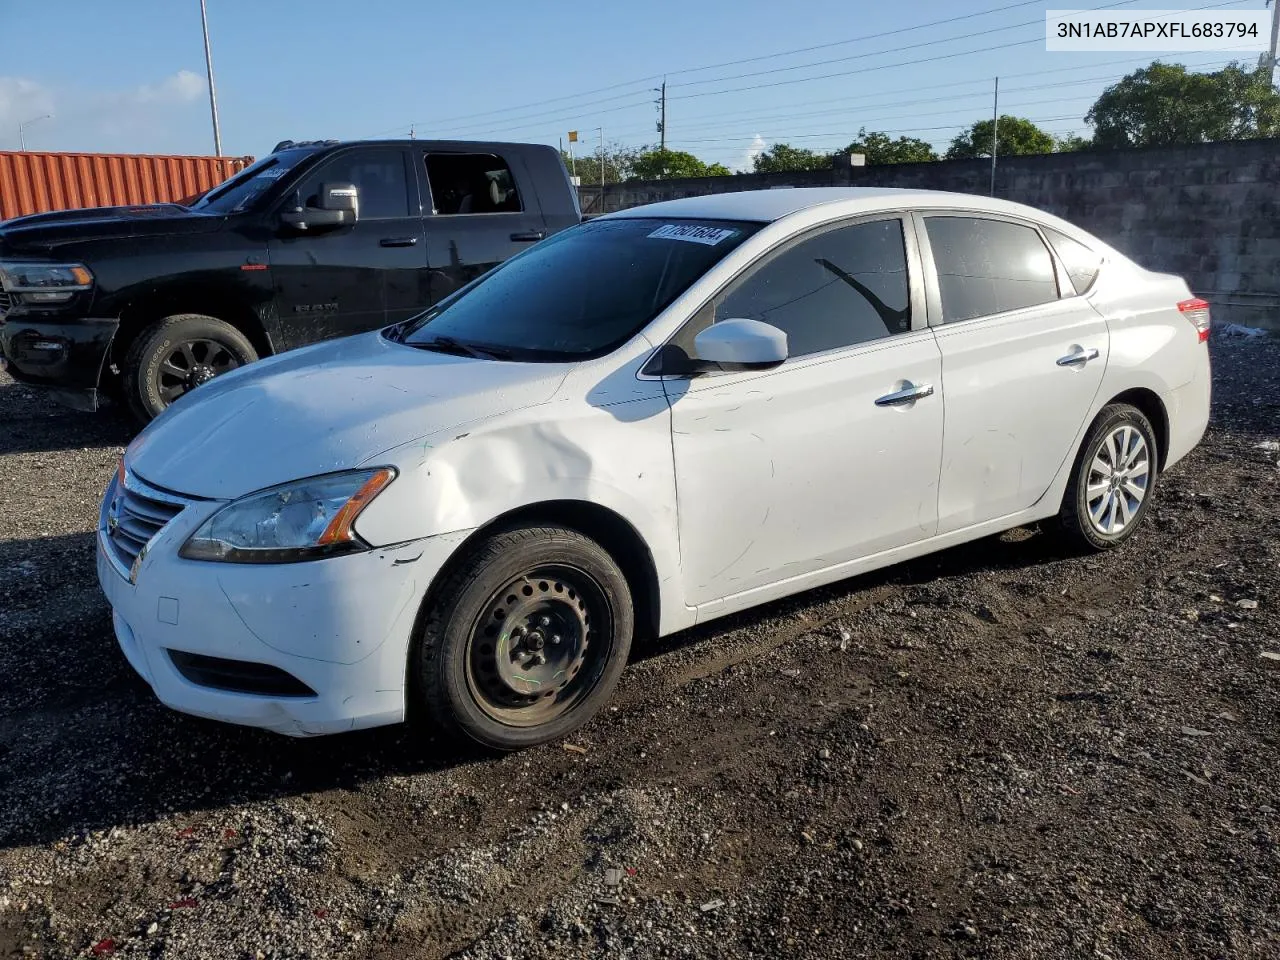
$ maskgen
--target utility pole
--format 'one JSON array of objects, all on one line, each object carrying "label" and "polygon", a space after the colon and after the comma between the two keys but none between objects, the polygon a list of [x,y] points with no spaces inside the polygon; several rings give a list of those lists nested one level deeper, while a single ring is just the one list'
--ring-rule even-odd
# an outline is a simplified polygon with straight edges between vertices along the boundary
[{"label": "utility pole", "polygon": [[206,0],[200,0],[202,23],[203,30],[210,103],[215,147],[215,156],[222,156],[219,122],[211,54],[211,50],[207,19]]},{"label": "utility pole", "polygon": [[993,128],[992,135],[991,168],[990,195],[994,198],[995,190],[998,144],[998,123],[999,119],[998,106],[998,76],[995,81],[993,100]]},{"label": "utility pole", "polygon": [[1272,18],[1270,47],[1268,58],[1269,78],[1274,86],[1275,83],[1275,73],[1277,65],[1277,57],[1280,50],[1280,3],[1275,0],[1271,0]]},{"label": "utility pole", "polygon": [[600,212],[602,215],[605,211],[605,153],[603,131],[603,127],[599,127],[599,132],[600,136],[599,140],[600,144],[600,187],[601,195]]},{"label": "utility pole", "polygon": [[660,151],[665,153],[666,117],[666,81],[664,76],[662,85],[655,91],[660,93],[659,104],[660,119],[657,125],[657,131],[660,135]]}]

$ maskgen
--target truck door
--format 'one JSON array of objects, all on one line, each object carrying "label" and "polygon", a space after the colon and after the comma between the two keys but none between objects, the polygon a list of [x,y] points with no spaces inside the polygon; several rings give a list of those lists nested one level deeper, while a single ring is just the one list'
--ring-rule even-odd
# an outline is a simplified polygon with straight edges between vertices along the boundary
[{"label": "truck door", "polygon": [[407,318],[428,304],[425,239],[415,176],[408,168],[409,153],[399,146],[370,146],[340,150],[309,172],[286,197],[281,208],[315,206],[321,183],[354,183],[360,196],[357,223],[302,232],[280,227],[268,243],[280,329],[287,348],[374,329]]},{"label": "truck door", "polygon": [[431,302],[438,301],[498,264],[546,236],[546,225],[529,174],[519,154],[441,151],[430,149],[416,153],[424,186],[424,203]]}]

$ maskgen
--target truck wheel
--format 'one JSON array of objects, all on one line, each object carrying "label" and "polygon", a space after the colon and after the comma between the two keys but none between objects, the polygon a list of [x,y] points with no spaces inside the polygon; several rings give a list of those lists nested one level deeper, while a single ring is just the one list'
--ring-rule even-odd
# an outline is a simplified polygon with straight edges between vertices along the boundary
[{"label": "truck wheel", "polygon": [[517,527],[493,534],[476,546],[433,593],[434,599],[413,649],[409,666],[412,713],[428,712],[448,733],[460,733],[492,749],[515,750],[562,738],[586,723],[607,701],[625,666],[632,638],[634,615],[628,583],[612,557],[598,544],[577,531],[556,527]]},{"label": "truck wheel", "polygon": [[148,422],[181,397],[216,376],[257,360],[258,354],[243,333],[224,321],[200,314],[179,314],[164,319],[142,331],[131,345],[127,353],[123,369],[124,393],[134,415],[142,423]]}]

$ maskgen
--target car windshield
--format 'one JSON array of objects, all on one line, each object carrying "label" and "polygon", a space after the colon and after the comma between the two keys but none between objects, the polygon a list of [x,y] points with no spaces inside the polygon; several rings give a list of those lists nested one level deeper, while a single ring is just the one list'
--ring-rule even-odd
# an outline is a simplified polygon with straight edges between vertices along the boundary
[{"label": "car windshield", "polygon": [[398,338],[411,345],[459,350],[471,347],[491,356],[536,361],[577,359],[606,354],[637,333],[695,281],[761,227],[755,223],[647,218],[592,220],[555,235],[510,260],[410,324]]},{"label": "car windshield", "polygon": [[271,155],[253,164],[236,176],[205,194],[192,206],[193,210],[216,214],[229,214],[243,211],[301,160],[310,155],[310,150],[293,150]]}]

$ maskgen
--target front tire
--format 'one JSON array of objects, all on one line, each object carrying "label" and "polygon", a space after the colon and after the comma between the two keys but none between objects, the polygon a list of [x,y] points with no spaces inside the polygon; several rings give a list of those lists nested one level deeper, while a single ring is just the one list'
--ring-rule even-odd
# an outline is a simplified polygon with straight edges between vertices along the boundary
[{"label": "front tire", "polygon": [[613,558],[593,540],[572,529],[544,526],[512,528],[487,537],[466,555],[433,593],[434,599],[410,659],[411,711],[424,710],[447,732],[460,733],[487,747],[508,752],[563,738],[590,720],[608,700],[625,666],[634,630],[634,613],[627,581]]},{"label": "front tire", "polygon": [[1098,551],[1114,548],[1133,535],[1149,507],[1158,477],[1158,450],[1153,426],[1139,408],[1118,402],[1104,407],[1089,430],[1078,453],[1058,518],[1061,531],[1069,544],[1080,549]]},{"label": "front tire", "polygon": [[145,424],[187,393],[208,380],[258,359],[258,354],[244,334],[226,322],[205,315],[181,314],[166,318],[142,331],[130,346],[126,355],[123,372],[123,393],[136,420]]}]

